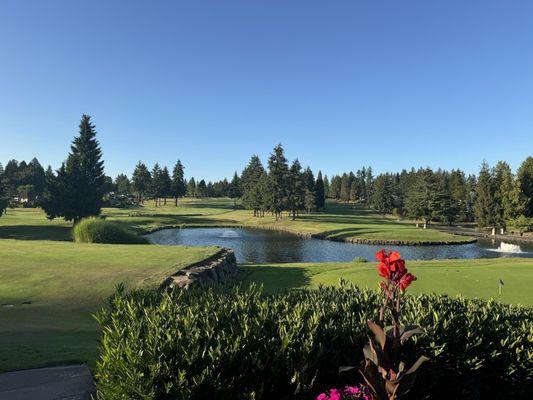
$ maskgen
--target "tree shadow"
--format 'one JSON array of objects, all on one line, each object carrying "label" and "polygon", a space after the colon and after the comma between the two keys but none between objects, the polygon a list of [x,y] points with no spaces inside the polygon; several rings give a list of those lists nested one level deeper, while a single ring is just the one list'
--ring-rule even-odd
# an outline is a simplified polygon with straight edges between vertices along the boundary
[{"label": "tree shadow", "polygon": [[280,291],[305,287],[311,284],[311,280],[307,274],[305,268],[301,267],[278,265],[266,265],[244,264],[240,264],[239,269],[241,274],[241,278],[240,282],[244,285],[256,284],[262,286],[266,293],[275,293]]},{"label": "tree shadow", "polygon": [[34,240],[70,241],[72,240],[71,231],[71,227],[66,226],[48,225],[13,225],[9,226],[0,226],[0,239]]}]

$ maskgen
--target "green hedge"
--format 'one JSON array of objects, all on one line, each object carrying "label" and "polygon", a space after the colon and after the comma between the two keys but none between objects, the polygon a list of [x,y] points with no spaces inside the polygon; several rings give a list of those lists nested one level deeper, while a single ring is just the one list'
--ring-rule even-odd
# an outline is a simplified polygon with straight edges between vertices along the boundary
[{"label": "green hedge", "polygon": [[[96,369],[97,388],[101,399],[259,399],[312,398],[321,390],[359,379],[356,375],[338,375],[337,371],[340,366],[361,364],[362,348],[368,337],[365,321],[370,318],[377,319],[375,312],[378,300],[377,292],[344,285],[342,288],[326,287],[315,290],[293,291],[276,295],[265,295],[255,288],[240,288],[181,291],[161,295],[142,291],[116,295],[111,301],[111,309],[100,312],[98,319],[103,328],[99,360]],[[432,358],[421,370],[410,398],[454,399],[523,398],[531,388],[532,371],[533,309],[477,300],[455,299],[444,296],[425,295],[407,298],[403,321],[419,324],[427,332],[413,341],[403,358],[408,361],[421,354]]]},{"label": "green hedge", "polygon": [[145,244],[149,242],[146,239],[138,235],[124,227],[116,223],[107,221],[101,218],[91,217],[82,220],[75,225],[73,229],[73,236],[75,241],[79,243],[98,243],[121,244]]}]

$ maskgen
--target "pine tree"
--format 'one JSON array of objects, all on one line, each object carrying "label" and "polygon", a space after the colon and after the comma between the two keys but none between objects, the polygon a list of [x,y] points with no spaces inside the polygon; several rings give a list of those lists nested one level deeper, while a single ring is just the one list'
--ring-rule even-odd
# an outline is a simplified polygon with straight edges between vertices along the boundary
[{"label": "pine tree", "polygon": [[243,204],[245,208],[253,210],[253,215],[257,217],[261,207],[262,202],[261,197],[261,190],[259,187],[259,183],[265,173],[265,170],[258,156],[257,155],[253,155],[245,169],[243,170],[241,178]]},{"label": "pine tree", "polygon": [[288,182],[288,175],[289,173],[287,159],[285,158],[284,151],[280,143],[275,147],[273,152],[270,156],[268,161],[269,173],[268,171],[269,179],[269,191],[267,199],[269,202],[269,209],[275,214],[276,221],[280,219],[283,208],[284,209],[286,202]]},{"label": "pine tree", "polygon": [[74,140],[71,146],[71,151],[61,171],[55,178],[61,180],[55,185],[56,190],[50,192],[44,197],[42,205],[49,219],[62,217],[66,220],[76,222],[85,217],[99,215],[101,210],[104,179],[104,165],[102,159],[102,153],[96,137],[95,127],[92,123],[89,116],[83,114],[79,129],[79,135]]},{"label": "pine tree", "polygon": [[119,174],[115,179],[115,183],[116,189],[118,194],[127,196],[131,194],[131,184],[128,178],[125,174]]},{"label": "pine tree", "polygon": [[198,197],[202,198],[206,198],[207,196],[207,188],[206,183],[204,179],[201,179],[197,186],[196,193]]},{"label": "pine tree", "polygon": [[461,170],[455,170],[450,171],[449,180],[450,193],[455,207],[457,211],[457,219],[464,221],[468,221],[468,200],[467,187],[465,175]]},{"label": "pine tree", "polygon": [[356,202],[358,198],[358,187],[357,180],[355,179],[351,182],[350,193],[350,201],[352,202]]},{"label": "pine tree", "polygon": [[372,198],[373,192],[373,185],[374,181],[372,169],[370,166],[366,169],[365,178],[365,188],[366,200],[367,204],[369,204]]},{"label": "pine tree", "polygon": [[186,190],[186,186],[184,176],[184,168],[180,160],[178,160],[174,167],[172,177],[171,193],[174,198],[175,206],[177,206],[179,197],[185,196]]},{"label": "pine tree", "polygon": [[341,187],[342,183],[342,179],[339,175],[335,175],[332,179],[330,187],[330,198],[338,200],[340,199]]},{"label": "pine tree", "polygon": [[139,161],[134,170],[132,177],[132,187],[133,191],[136,195],[137,199],[137,203],[140,204],[144,202],[145,196],[149,193],[151,185],[151,180],[152,178],[150,172],[145,164]]},{"label": "pine tree", "polygon": [[307,214],[310,214],[313,210],[317,208],[317,202],[315,192],[307,188],[305,189],[304,200],[304,204],[307,211]]},{"label": "pine tree", "polygon": [[392,188],[390,176],[386,175],[379,175],[376,179],[374,185],[373,200],[372,202],[375,208],[380,212],[384,214],[391,214],[394,207],[394,198],[392,192]]},{"label": "pine tree", "polygon": [[234,201],[234,208],[236,208],[236,204],[237,198],[241,197],[242,193],[241,189],[241,185],[239,177],[236,171],[235,171],[234,175],[230,184],[228,192],[229,197],[233,199]]},{"label": "pine tree", "polygon": [[425,225],[431,220],[435,205],[435,201],[436,183],[434,174],[432,170],[428,168],[419,170],[413,185],[406,196],[405,203],[405,208],[407,213],[411,218],[423,220]]},{"label": "pine tree", "polygon": [[497,211],[497,223],[501,226],[505,228],[508,222],[524,214],[526,205],[526,200],[521,191],[519,182],[513,175],[510,167],[506,162],[500,161],[496,166],[493,173],[495,189],[495,196]]},{"label": "pine tree", "polygon": [[523,162],[517,172],[517,177],[522,195],[526,202],[525,207],[525,217],[533,217],[533,157],[530,156]]},{"label": "pine tree", "polygon": [[493,183],[488,164],[484,161],[482,164],[477,183],[476,190],[476,198],[474,206],[474,211],[477,223],[479,228],[494,227],[497,221],[495,192]]},{"label": "pine tree", "polygon": [[151,179],[149,191],[150,195],[155,202],[157,208],[160,203],[160,199],[163,195],[164,191],[163,185],[164,185],[163,181],[162,170],[159,164],[156,162],[151,172]]},{"label": "pine tree", "polygon": [[458,219],[458,208],[452,196],[448,174],[440,171],[436,176],[436,183],[433,195],[434,200],[433,201],[432,218],[446,223],[450,225]]},{"label": "pine tree", "polygon": [[194,177],[193,177],[188,181],[187,186],[187,195],[190,197],[196,197],[197,195],[197,190],[196,183]]},{"label": "pine tree", "polygon": [[166,205],[167,198],[171,195],[172,184],[172,180],[171,180],[168,168],[165,166],[162,171],[161,176],[161,196],[163,197],[164,205]]},{"label": "pine tree", "polygon": [[348,202],[350,199],[350,186],[351,186],[349,174],[345,173],[342,176],[341,180],[340,195],[340,200],[344,202]]},{"label": "pine tree", "polygon": [[[320,209],[324,209],[325,207],[325,196],[326,198],[325,192],[326,194],[325,182],[327,181],[327,177],[326,176],[323,180],[321,171],[319,171],[317,177],[315,184],[316,208]],[[328,185],[329,187],[329,182]]]},{"label": "pine tree", "polygon": [[287,198],[288,208],[292,215],[292,219],[295,220],[297,215],[297,212],[304,207],[304,199],[306,187],[306,179],[305,175],[301,172],[301,166],[297,158],[292,164],[289,172],[288,179],[288,183]]},{"label": "pine tree", "polygon": [[331,189],[330,187],[329,180],[327,175],[324,175],[324,203],[323,208],[326,208],[326,199],[328,199],[332,196],[329,195]]}]

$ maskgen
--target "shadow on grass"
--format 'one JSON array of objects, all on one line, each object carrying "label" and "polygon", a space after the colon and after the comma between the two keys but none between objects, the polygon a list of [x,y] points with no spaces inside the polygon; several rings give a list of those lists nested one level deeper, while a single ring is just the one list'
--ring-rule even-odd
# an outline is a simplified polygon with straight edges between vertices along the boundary
[{"label": "shadow on grass", "polygon": [[285,266],[240,264],[239,268],[241,272],[241,283],[245,285],[254,283],[263,287],[266,293],[273,293],[284,290],[307,287],[312,281],[307,274],[305,268],[290,266]]},{"label": "shadow on grass", "polygon": [[72,240],[71,232],[71,228],[67,226],[62,226],[52,225],[48,226],[44,225],[13,225],[11,226],[0,226],[0,239],[34,240],[70,241]]}]

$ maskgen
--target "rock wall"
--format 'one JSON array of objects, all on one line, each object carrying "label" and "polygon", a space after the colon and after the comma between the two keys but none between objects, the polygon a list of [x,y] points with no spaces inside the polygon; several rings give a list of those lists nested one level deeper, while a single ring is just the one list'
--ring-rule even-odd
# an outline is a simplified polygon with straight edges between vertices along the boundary
[{"label": "rock wall", "polygon": [[164,281],[160,287],[161,290],[170,290],[174,288],[187,289],[194,285],[211,285],[229,282],[235,278],[238,273],[238,270],[235,255],[232,249],[227,248],[223,248],[212,256],[206,259],[186,267],[178,271]]}]

